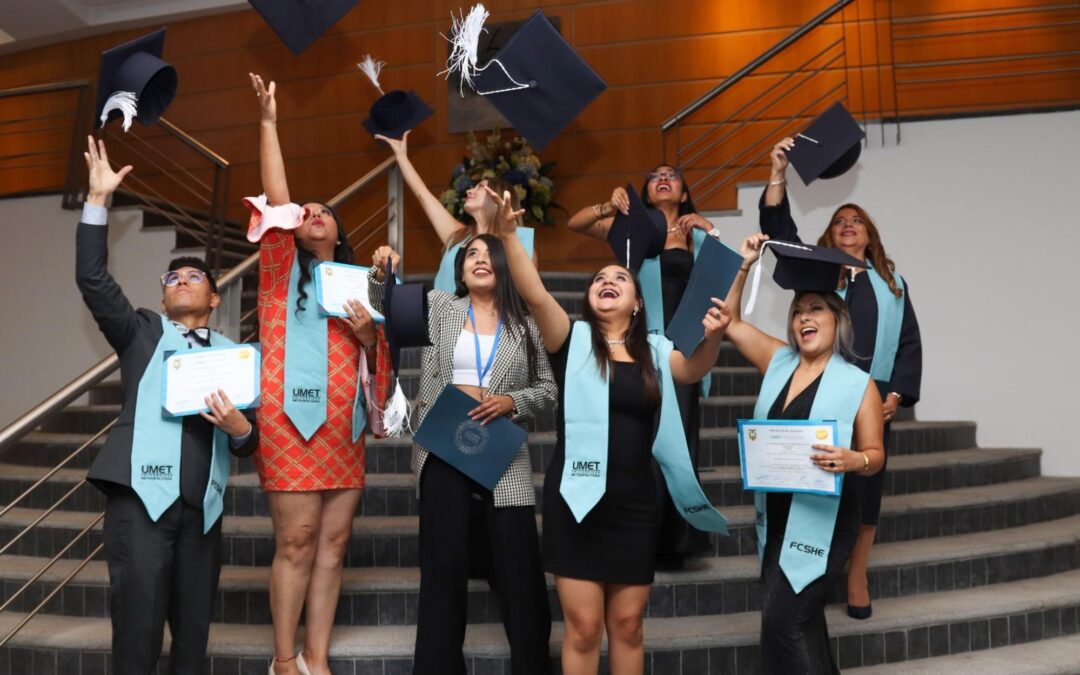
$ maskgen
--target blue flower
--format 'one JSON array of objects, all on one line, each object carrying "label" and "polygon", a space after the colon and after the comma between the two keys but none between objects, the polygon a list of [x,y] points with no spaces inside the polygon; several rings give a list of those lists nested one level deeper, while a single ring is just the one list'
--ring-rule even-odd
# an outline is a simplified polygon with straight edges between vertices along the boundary
[{"label": "blue flower", "polygon": [[452,183],[452,186],[457,192],[461,193],[469,189],[475,185],[468,175],[461,173],[455,177]]},{"label": "blue flower", "polygon": [[517,171],[521,172],[530,178],[538,178],[538,173],[537,168],[528,163],[522,162],[515,167]]},{"label": "blue flower", "polygon": [[459,163],[454,167],[452,175],[452,179],[456,179],[465,172],[465,167],[463,163]]},{"label": "blue flower", "polygon": [[514,185],[525,185],[528,181],[528,177],[524,172],[515,169],[506,172],[503,177],[506,181]]}]

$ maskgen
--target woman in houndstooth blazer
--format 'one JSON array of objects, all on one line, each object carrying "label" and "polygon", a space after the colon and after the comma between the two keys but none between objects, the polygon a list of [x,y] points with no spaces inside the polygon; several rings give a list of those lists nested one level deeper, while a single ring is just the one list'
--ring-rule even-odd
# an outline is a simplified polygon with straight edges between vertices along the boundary
[{"label": "woman in houndstooth blazer", "polygon": [[[420,557],[421,579],[413,673],[419,675],[466,672],[462,649],[465,634],[467,589],[470,563],[490,559],[489,582],[499,601],[509,641],[513,675],[549,672],[550,611],[540,556],[534,509],[535,501],[528,443],[523,444],[492,492],[415,443],[413,461],[420,504]],[[513,283],[500,238],[481,234],[469,242],[455,263],[456,295],[433,289],[428,294],[428,333],[432,346],[423,348],[419,391],[416,402],[420,423],[446,385],[453,384],[479,401],[471,417],[484,422],[506,415],[519,424],[537,415],[556,400],[557,387],[534,320],[528,315]],[[369,289],[371,304],[381,312],[383,270],[387,261],[398,257],[388,246],[374,253]],[[487,373],[478,372],[475,348],[478,340],[481,363],[486,363],[494,347],[494,359]],[[500,318],[503,323],[500,340],[495,341]],[[475,548],[476,542],[487,542],[483,550]]]}]

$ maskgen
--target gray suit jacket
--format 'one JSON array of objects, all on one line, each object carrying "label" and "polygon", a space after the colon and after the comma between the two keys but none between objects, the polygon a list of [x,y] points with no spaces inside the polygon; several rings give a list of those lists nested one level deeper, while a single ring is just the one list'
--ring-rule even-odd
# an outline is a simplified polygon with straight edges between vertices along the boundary
[{"label": "gray suit jacket", "polygon": [[[532,418],[556,401],[558,391],[548,357],[533,318],[527,317],[527,327],[537,351],[537,379],[529,380],[525,338],[521,331],[504,329],[491,370],[489,392],[494,395],[507,395],[513,399],[517,413],[513,420],[519,423]],[[460,298],[437,289],[428,292],[429,313],[428,332],[432,345],[422,350],[420,385],[416,403],[418,413],[417,426],[422,422],[428,411],[446,385],[452,383],[454,348],[467,319],[469,297]],[[527,442],[522,446],[497,484],[493,494],[495,507],[530,506],[535,504],[530,457]],[[412,467],[416,476],[418,493],[421,474],[429,452],[415,442],[413,448]],[[382,284],[375,281],[373,273],[369,279],[370,302],[376,310],[382,311]]]}]

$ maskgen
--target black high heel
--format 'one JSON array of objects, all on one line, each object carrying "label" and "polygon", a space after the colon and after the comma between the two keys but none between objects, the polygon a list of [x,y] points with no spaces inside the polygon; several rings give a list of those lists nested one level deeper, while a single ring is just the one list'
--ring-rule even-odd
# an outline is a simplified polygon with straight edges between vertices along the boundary
[{"label": "black high heel", "polygon": [[872,605],[862,606],[853,606],[849,604],[847,606],[847,614],[852,618],[859,620],[864,620],[870,618],[872,614]]}]

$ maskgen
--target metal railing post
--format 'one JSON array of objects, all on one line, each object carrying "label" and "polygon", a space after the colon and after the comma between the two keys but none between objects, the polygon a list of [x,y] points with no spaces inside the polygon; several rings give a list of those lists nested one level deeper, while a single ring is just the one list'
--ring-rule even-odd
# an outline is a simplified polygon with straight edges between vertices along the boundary
[{"label": "metal railing post", "polygon": [[389,246],[399,253],[401,260],[400,267],[403,274],[405,264],[404,218],[403,182],[401,171],[395,163],[389,170],[387,176],[388,181],[387,194],[388,218],[388,230],[387,234]]}]

